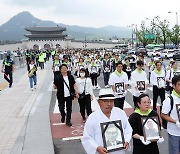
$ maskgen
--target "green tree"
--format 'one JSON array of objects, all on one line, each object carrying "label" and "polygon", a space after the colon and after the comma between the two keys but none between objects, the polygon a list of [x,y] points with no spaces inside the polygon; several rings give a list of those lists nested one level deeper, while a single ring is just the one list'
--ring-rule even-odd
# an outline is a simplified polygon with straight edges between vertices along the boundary
[{"label": "green tree", "polygon": [[145,27],[145,23],[146,22],[142,21],[141,24],[139,31],[137,28],[135,32],[136,36],[136,37],[140,43],[142,43],[144,47],[148,44],[153,42],[151,41],[153,40],[149,40],[149,39],[145,37],[145,34],[150,32],[150,30],[149,30]]},{"label": "green tree", "polygon": [[170,31],[169,28],[169,21],[168,21],[165,19],[161,21],[160,18],[161,17],[155,17],[154,21],[153,22],[152,20],[153,24],[156,34],[156,39],[160,39],[160,40],[163,44],[164,50],[165,48],[167,39],[168,39]]},{"label": "green tree", "polygon": [[179,38],[180,34],[180,26],[179,25],[175,25],[172,29],[173,30],[169,32],[169,37],[172,43],[176,45],[177,46],[178,46],[180,41],[180,36]]}]

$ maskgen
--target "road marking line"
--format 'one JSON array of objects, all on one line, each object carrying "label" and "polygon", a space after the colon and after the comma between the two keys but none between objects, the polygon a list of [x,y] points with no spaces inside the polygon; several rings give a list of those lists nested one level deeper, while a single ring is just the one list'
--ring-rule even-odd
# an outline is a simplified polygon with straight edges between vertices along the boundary
[{"label": "road marking line", "polygon": [[63,141],[74,140],[78,140],[82,138],[82,136],[75,136],[77,137],[72,137],[62,138]]},{"label": "road marking line", "polygon": [[65,125],[65,123],[53,123],[53,126],[58,126]]}]

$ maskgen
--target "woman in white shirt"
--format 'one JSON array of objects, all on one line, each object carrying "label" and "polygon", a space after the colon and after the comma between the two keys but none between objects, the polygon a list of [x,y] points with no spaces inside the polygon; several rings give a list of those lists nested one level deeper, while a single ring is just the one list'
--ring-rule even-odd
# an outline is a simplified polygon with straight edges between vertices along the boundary
[{"label": "woman in white shirt", "polygon": [[90,72],[90,77],[92,81],[92,85],[95,86],[96,89],[98,89],[97,82],[98,68],[98,67],[95,62],[95,60],[96,59],[92,58],[91,63],[88,68],[89,74]]},{"label": "woman in white shirt", "polygon": [[85,113],[85,108],[88,116],[92,113],[91,105],[91,101],[93,98],[93,96],[92,83],[90,78],[88,78],[88,74],[86,69],[85,68],[81,68],[80,71],[80,77],[76,79],[76,83],[79,95],[78,101],[80,106],[80,112],[83,120],[85,123],[86,118]]}]

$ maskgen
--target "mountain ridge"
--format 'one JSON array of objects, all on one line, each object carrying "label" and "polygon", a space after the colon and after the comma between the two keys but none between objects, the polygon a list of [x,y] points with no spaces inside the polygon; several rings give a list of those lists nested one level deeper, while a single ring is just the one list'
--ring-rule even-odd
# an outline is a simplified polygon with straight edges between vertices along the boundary
[{"label": "mountain ridge", "polygon": [[114,37],[123,38],[130,38],[131,36],[131,31],[129,28],[125,27],[111,26],[111,25],[98,28],[90,27],[86,27],[75,25],[68,25],[61,23],[55,23],[54,21],[46,20],[42,20],[35,17],[30,13],[27,10],[16,15],[11,18],[5,23],[0,26],[0,40],[18,41],[26,38],[27,39],[24,35],[28,33],[25,29],[25,28],[35,26],[56,26],[58,25],[66,28],[67,30],[65,33],[74,38],[79,39],[83,39],[86,37],[87,39],[110,38]]}]

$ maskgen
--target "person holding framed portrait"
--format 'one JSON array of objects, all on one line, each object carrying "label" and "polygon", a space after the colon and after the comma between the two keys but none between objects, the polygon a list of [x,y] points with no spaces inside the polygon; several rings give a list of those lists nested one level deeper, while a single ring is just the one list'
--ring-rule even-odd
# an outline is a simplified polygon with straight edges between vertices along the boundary
[{"label": "person holding framed portrait", "polygon": [[[157,111],[157,102],[158,96],[160,96],[161,102],[162,103],[165,99],[165,88],[166,84],[165,79],[166,74],[162,67],[162,62],[158,61],[155,62],[155,67],[154,71],[151,72],[150,81],[150,82],[153,87],[153,110]],[[160,110],[161,112],[161,107]]]},{"label": "person holding framed portrait", "polygon": [[166,98],[163,103],[161,117],[165,120],[167,121],[167,128],[168,136],[169,154],[176,154],[180,153],[180,122],[178,116],[177,108],[176,106],[180,104],[180,75],[179,75],[172,77],[172,85],[174,90],[173,90],[171,95],[172,99],[172,107],[171,105],[171,101],[170,97]]},{"label": "person holding framed portrait", "polygon": [[[114,101],[115,97],[113,93],[112,89],[101,89],[99,93],[99,97],[98,102],[100,108],[94,112],[90,114],[85,124],[82,140],[82,144],[87,154],[98,154],[96,153],[103,154],[107,153],[116,154],[125,154],[125,152],[129,147],[129,143],[131,139],[132,133],[132,129],[129,123],[126,115],[124,111],[116,107],[114,107]],[[104,139],[103,134],[105,134],[105,138]],[[124,140],[123,138],[122,136],[124,136]],[[123,134],[120,133],[123,132]]]},{"label": "person holding framed portrait", "polygon": [[[132,136],[133,138],[133,154],[159,154],[159,150],[157,144],[157,142],[161,143],[165,140],[159,136],[159,137],[158,141],[147,140],[148,139],[147,137],[152,134],[149,134],[148,136],[148,132],[150,129],[150,127],[152,128],[152,126],[149,125],[149,127],[145,125],[147,125],[148,118],[150,119],[153,117],[158,117],[158,120],[156,121],[159,121],[158,113],[150,108],[150,103],[151,105],[150,99],[148,95],[143,93],[143,94],[140,95],[137,100],[137,105],[135,111],[130,115],[129,120],[131,126],[133,130]],[[146,136],[144,135],[144,131],[145,127],[147,132]],[[142,122],[142,118],[145,118],[146,120]],[[143,123],[143,122],[147,122],[144,124]],[[154,132],[150,132],[149,133],[153,133]],[[158,126],[159,128],[161,127],[159,126]]]},{"label": "person holding framed portrait", "polygon": [[137,106],[137,99],[141,93],[145,93],[147,88],[148,81],[146,72],[142,69],[144,65],[143,61],[138,60],[136,64],[136,66],[137,68],[132,72],[131,77],[131,85],[132,93],[133,97],[134,107]]},{"label": "person holding framed portrait", "polygon": [[122,62],[118,62],[117,64],[116,62],[116,69],[110,76],[109,81],[109,85],[111,86],[114,93],[114,95],[116,98],[114,101],[115,108],[116,107],[118,107],[123,110],[125,98],[126,92],[127,94],[128,82],[128,78],[127,73],[123,71],[123,66]]}]

